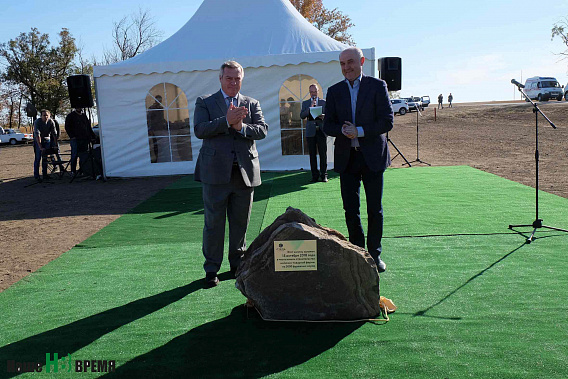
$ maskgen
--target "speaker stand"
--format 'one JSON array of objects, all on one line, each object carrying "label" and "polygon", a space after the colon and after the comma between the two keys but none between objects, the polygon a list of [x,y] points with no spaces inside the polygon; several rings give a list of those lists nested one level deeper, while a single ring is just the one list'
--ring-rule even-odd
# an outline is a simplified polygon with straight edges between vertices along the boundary
[{"label": "speaker stand", "polygon": [[396,157],[400,156],[406,163],[409,167],[411,167],[411,163],[407,160],[403,154],[397,147],[394,143],[389,137],[388,131],[387,133],[387,144],[390,143],[393,148],[397,151],[397,154],[390,160],[393,161]]}]

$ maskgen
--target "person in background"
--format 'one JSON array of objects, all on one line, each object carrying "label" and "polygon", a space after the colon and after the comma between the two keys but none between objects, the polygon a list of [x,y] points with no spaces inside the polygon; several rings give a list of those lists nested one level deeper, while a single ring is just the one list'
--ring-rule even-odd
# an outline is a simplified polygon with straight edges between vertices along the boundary
[{"label": "person in background", "polygon": [[453,95],[450,93],[448,97],[448,101],[449,105],[448,107],[453,107],[452,104],[453,99]]},{"label": "person in background", "polygon": [[[54,121],[50,118],[51,112],[48,110],[44,109],[40,111],[42,116],[34,121],[34,128],[33,132],[35,157],[34,162],[34,178],[40,182],[42,181],[39,171],[39,166],[41,161],[43,181],[44,180],[48,179],[47,166],[48,166],[47,159],[47,154],[52,145],[53,144],[57,144],[57,134]],[[54,141],[50,140],[53,138],[55,139]]]},{"label": "person in background", "polygon": [[[307,119],[306,128],[306,134],[308,145],[310,160],[310,165],[312,176],[311,182],[316,182],[320,179],[323,183],[328,181],[327,168],[327,137],[323,132],[323,122],[325,110],[325,100],[318,97],[318,88],[316,84],[311,84],[309,88],[310,99],[303,101],[300,116],[303,119]],[[322,114],[314,119],[310,112],[310,107],[322,106]],[[320,167],[318,170],[317,159],[318,152],[320,159]]]},{"label": "person in background", "polygon": [[60,127],[59,123],[53,115],[50,115],[50,119],[54,122],[55,128],[55,133],[51,137],[51,143],[50,148],[47,155],[51,155],[51,160],[57,164],[61,174],[64,170],[61,157],[59,152],[60,152],[59,142],[61,134]]},{"label": "person in background", "polygon": [[379,272],[384,272],[387,266],[380,257],[382,251],[381,242],[383,231],[383,210],[382,206],[383,176],[385,170],[390,164],[390,155],[385,134],[393,128],[394,115],[385,81],[369,76],[363,75],[362,70],[365,59],[362,50],[353,46],[342,51],[339,57],[340,66],[345,79],[328,89],[326,101],[326,112],[323,129],[326,134],[335,137],[334,170],[340,174],[341,195],[350,242],[365,249],[365,237],[361,222],[360,211],[360,189],[362,180],[365,189],[368,219],[367,250],[374,260]]},{"label": "person in background", "polygon": [[96,139],[96,136],[92,130],[90,121],[84,113],[82,108],[76,108],[67,115],[65,122],[65,129],[70,139],[71,151],[71,173],[76,176],[77,172],[76,169],[77,167],[77,158],[80,153],[88,151],[90,142]]},{"label": "person in background", "polygon": [[441,94],[439,94],[438,99],[438,109],[443,109],[443,95]]},{"label": "person in background", "polygon": [[[147,118],[148,134],[150,138],[150,148],[151,162],[154,163],[161,161],[168,161],[170,153],[169,144],[169,139],[165,138],[156,138],[156,136],[168,136],[168,126],[164,114],[164,108],[162,104],[163,99],[161,95],[156,95],[154,103],[147,109]],[[164,147],[160,149],[160,144]],[[164,146],[164,141],[167,146]],[[167,157],[163,156],[167,154]]]}]

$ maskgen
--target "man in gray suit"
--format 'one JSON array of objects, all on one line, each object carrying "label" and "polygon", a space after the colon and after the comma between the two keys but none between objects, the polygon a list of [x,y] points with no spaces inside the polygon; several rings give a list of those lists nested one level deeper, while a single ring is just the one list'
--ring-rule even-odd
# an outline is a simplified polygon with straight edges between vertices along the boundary
[{"label": "man in gray suit", "polygon": [[[323,121],[325,110],[325,100],[318,98],[318,89],[316,84],[311,84],[309,88],[310,99],[303,101],[300,116],[303,119],[307,118],[306,129],[306,137],[307,137],[312,177],[311,182],[316,182],[320,180],[324,182],[328,182],[327,173],[327,137],[323,131]],[[310,114],[310,107],[322,106],[322,115],[315,118]],[[320,167],[318,171],[317,158],[318,151],[320,158]]]},{"label": "man in gray suit", "polygon": [[203,140],[196,166],[194,177],[196,181],[202,181],[204,209],[203,252],[205,259],[204,267],[206,274],[205,280],[208,287],[216,286],[219,282],[217,275],[222,263],[223,257],[225,229],[225,217],[229,223],[229,262],[233,277],[246,247],[245,239],[253,200],[254,187],[261,184],[259,160],[255,142],[266,137],[268,126],[265,122],[259,102],[252,98],[240,94],[244,71],[241,65],[234,61],[227,61],[221,67],[219,75],[221,90],[214,94],[197,98],[194,111],[195,136]]}]

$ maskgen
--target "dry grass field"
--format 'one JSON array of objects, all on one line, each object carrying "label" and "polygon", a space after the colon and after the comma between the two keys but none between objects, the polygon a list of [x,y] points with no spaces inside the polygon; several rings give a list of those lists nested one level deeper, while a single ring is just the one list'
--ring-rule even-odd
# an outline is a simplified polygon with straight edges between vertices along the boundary
[{"label": "dry grass field", "polygon": [[[158,191],[178,179],[177,177],[163,177],[128,179],[110,179],[105,183],[89,180],[78,180],[73,183],[66,179],[37,184],[33,178],[33,149],[31,145],[4,146],[0,146],[0,228],[2,235],[0,242],[0,292],[71,248]],[[419,131],[419,159],[436,166],[468,165],[529,186],[535,186],[534,140],[535,130],[535,118],[530,104],[522,102],[484,104],[479,103],[461,104],[435,111],[431,105],[417,119],[416,112],[395,117],[395,126],[390,135],[391,139],[410,162],[416,159],[416,126],[418,121]],[[559,129],[553,130],[543,118],[539,116],[540,156],[540,189],[568,199],[568,102],[552,102],[542,104],[541,108]],[[404,162],[401,157],[395,157],[392,167],[401,167]],[[62,149],[68,152],[69,146],[64,143]]]}]

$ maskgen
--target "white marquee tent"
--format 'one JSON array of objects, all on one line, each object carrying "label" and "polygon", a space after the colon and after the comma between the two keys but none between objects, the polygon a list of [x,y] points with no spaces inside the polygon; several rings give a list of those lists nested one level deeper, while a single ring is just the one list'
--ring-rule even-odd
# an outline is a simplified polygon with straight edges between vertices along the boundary
[{"label": "white marquee tent", "polygon": [[[343,79],[338,61],[339,52],[347,46],[325,35],[303,18],[288,0],[249,0],[242,2],[223,0],[205,0],[194,15],[177,33],[153,48],[131,59],[108,66],[96,66],[94,72],[103,161],[105,174],[110,177],[125,177],[188,174],[193,173],[201,143],[193,134],[193,113],[196,97],[219,91],[219,66],[228,59],[237,60],[246,69],[241,93],[259,99],[269,129],[267,138],[257,142],[262,170],[280,170],[309,169],[309,159],[303,136],[303,124],[299,119],[300,102],[309,97],[308,88],[311,83],[319,84],[321,98],[325,96],[328,87]],[[364,66],[365,75],[376,76],[375,50],[363,49],[367,61]],[[332,142],[328,146],[328,160],[332,166]]]}]

